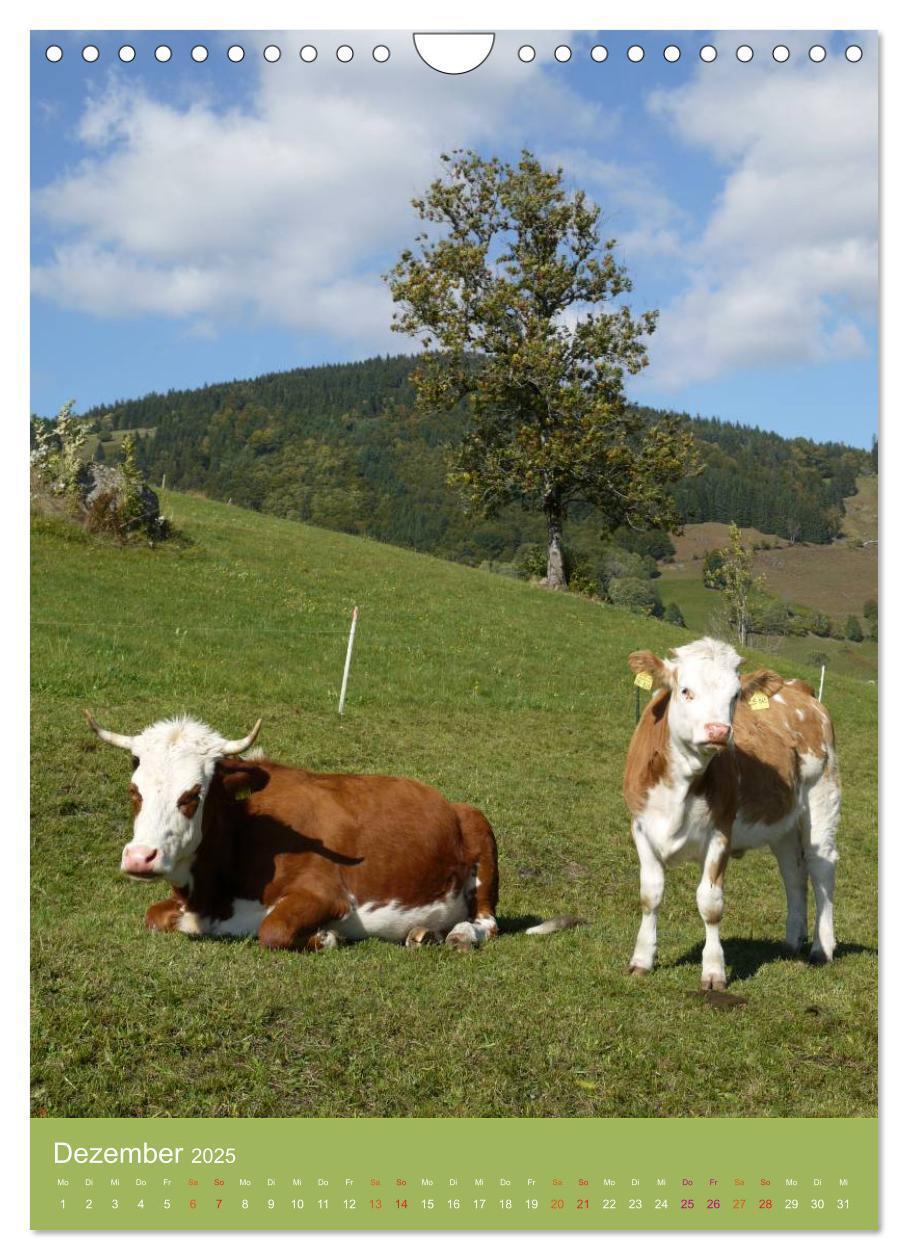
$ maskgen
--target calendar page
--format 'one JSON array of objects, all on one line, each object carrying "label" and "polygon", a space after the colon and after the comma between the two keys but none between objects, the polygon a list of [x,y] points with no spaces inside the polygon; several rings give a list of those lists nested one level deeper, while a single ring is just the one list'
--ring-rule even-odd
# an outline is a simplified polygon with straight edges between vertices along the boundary
[{"label": "calendar page", "polygon": [[33,31],[31,38],[32,1022],[31,1217],[34,1230],[869,1230],[877,1228],[877,33],[866,31]]}]

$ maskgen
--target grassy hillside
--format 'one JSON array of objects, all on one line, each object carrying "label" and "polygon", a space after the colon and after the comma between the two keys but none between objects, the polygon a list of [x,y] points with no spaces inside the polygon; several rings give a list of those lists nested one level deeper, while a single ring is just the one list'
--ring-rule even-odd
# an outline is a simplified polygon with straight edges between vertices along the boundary
[{"label": "grassy hillside", "polygon": [[[869,1115],[875,1108],[876,954],[875,692],[862,682],[839,677],[829,697],[839,734],[845,788],[837,923],[842,957],[824,970],[781,956],[785,901],[774,863],[765,852],[752,855],[730,869],[724,934],[731,986],[748,1004],[726,1009],[708,1007],[696,995],[702,939],[693,868],[671,872],[660,925],[661,967],[644,982],[623,975],[637,929],[637,867],[619,787],[635,704],[625,655],[636,646],[662,650],[679,640],[669,626],[422,555],[170,493],[163,505],[191,542],[157,549],[118,547],[58,522],[37,519],[33,542],[33,827],[34,1109],[48,1115]],[[110,726],[130,731],[184,709],[237,736],[262,714],[267,753],[319,769],[393,772],[417,776],[486,810],[499,836],[502,872],[501,921],[568,911],[588,918],[587,927],[547,939],[508,935],[470,956],[370,942],[318,956],[263,953],[255,943],[152,935],[143,930],[143,911],[165,888],[137,886],[118,875],[119,852],[130,831],[128,756],[91,739],[80,713],[87,704]],[[362,610],[346,716],[335,714],[350,608]]]}]

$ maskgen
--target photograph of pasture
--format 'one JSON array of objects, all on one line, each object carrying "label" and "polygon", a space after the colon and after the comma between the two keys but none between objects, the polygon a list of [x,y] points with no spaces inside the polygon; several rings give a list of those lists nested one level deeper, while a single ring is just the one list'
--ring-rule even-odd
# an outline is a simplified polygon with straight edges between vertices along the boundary
[{"label": "photograph of pasture", "polygon": [[498,32],[469,73],[441,74],[408,32],[131,32],[35,33],[32,48],[32,1106],[35,1117],[300,1117],[872,1116],[877,1100],[877,88],[875,39],[866,34]]}]

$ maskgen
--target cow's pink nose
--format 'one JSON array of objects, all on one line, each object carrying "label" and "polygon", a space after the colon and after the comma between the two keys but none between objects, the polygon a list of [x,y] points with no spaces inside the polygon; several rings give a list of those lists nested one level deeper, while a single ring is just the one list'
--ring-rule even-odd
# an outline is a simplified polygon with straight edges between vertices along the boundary
[{"label": "cow's pink nose", "polygon": [[147,875],[153,873],[154,864],[158,856],[158,850],[147,846],[137,845],[129,845],[123,851],[121,867],[125,873],[141,875]]},{"label": "cow's pink nose", "polygon": [[715,744],[727,744],[731,729],[730,725],[718,723],[711,723],[706,725],[705,729],[707,738],[707,742]]}]

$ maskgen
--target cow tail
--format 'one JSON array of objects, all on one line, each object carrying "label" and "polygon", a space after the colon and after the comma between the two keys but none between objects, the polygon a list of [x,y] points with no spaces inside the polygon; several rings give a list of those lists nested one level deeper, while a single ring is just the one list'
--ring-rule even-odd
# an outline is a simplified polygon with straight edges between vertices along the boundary
[{"label": "cow tail", "polygon": [[579,926],[585,923],[585,920],[579,917],[568,915],[561,915],[544,921],[527,929],[524,934],[531,935],[547,935]]}]

